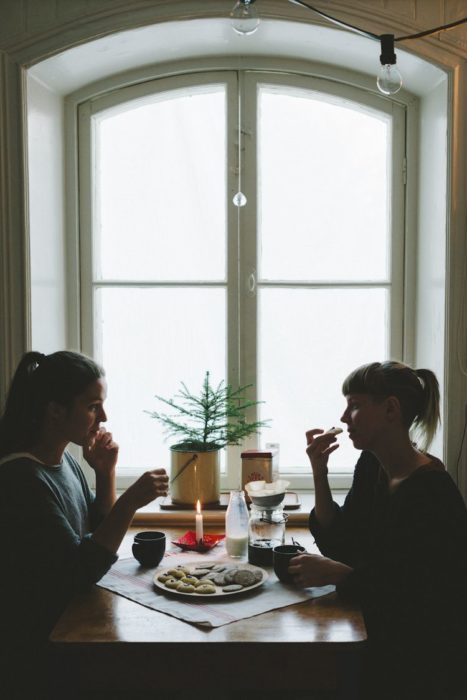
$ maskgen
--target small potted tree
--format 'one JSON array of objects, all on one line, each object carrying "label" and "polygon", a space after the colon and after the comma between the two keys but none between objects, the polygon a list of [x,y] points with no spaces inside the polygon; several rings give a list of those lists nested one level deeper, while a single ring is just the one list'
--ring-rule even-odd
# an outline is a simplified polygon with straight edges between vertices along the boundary
[{"label": "small potted tree", "polygon": [[268,425],[268,421],[247,421],[245,415],[247,410],[260,402],[246,399],[245,392],[251,385],[240,386],[236,390],[222,381],[215,387],[211,386],[209,373],[207,371],[199,395],[192,394],[185,384],[181,383],[181,391],[172,399],[166,399],[160,396],[155,397],[173,409],[173,414],[146,411],[150,416],[162,423],[166,430],[167,437],[175,437],[179,440],[170,447],[171,453],[171,495],[173,503],[194,505],[198,499],[203,505],[219,503],[220,493],[220,450],[229,445],[238,445],[246,438]]}]

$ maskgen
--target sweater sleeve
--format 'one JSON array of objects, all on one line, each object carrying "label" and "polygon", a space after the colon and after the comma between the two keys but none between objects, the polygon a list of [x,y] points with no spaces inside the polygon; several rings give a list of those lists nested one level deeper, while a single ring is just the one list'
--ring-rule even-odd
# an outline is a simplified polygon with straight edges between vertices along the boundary
[{"label": "sweater sleeve", "polygon": [[315,509],[310,513],[309,528],[321,553],[326,556],[354,567],[366,558],[374,498],[376,485],[380,470],[379,464],[372,454],[363,452],[360,457],[355,468],[353,482],[342,506],[334,502],[335,515],[332,524],[325,529],[321,527],[316,518]]},{"label": "sweater sleeve", "polygon": [[74,472],[81,485],[82,490],[89,509],[89,522],[91,533],[95,530],[105,517],[105,514],[99,511],[96,504],[96,498],[94,493],[90,488],[83,472],[78,462],[74,459],[70,453],[66,452],[65,455],[67,460]]},{"label": "sweater sleeve", "polygon": [[95,542],[89,533],[81,537],[74,531],[54,493],[42,479],[33,471],[17,464],[5,474],[2,480],[1,515],[6,530],[15,533],[15,546],[8,549],[13,567],[22,559],[17,555],[22,552],[27,552],[27,559],[34,564],[34,569],[55,582],[61,582],[64,588],[75,591],[99,580],[117,559],[116,555]]}]

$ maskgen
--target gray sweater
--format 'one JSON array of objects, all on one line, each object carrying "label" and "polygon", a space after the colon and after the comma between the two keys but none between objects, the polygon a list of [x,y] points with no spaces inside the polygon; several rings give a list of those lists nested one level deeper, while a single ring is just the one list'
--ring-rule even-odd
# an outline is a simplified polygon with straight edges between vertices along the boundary
[{"label": "gray sweater", "polygon": [[45,640],[66,605],[73,595],[99,580],[117,559],[116,555],[94,542],[90,535],[103,517],[96,511],[95,500],[78,463],[66,452],[60,464],[49,468],[27,457],[18,457],[0,465],[0,529],[3,539],[1,551],[3,562],[0,580],[0,617],[4,629],[6,624],[10,639],[26,641]]}]

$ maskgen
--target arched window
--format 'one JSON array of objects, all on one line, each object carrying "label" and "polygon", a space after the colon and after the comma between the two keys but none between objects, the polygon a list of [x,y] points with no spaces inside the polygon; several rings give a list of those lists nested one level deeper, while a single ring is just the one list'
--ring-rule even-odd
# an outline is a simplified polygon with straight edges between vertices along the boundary
[{"label": "arched window", "polygon": [[[161,427],[144,412],[159,408],[153,394],[172,397],[182,382],[197,391],[207,369],[214,380],[253,385],[250,397],[260,399],[259,416],[272,422],[258,438],[258,445],[280,443],[280,467],[296,487],[310,485],[304,449],[304,429],[337,425],[344,406],[338,384],[357,364],[402,354],[403,330],[404,174],[404,108],[368,92],[324,79],[289,72],[222,71],[180,75],[122,88],[83,103],[79,111],[81,283],[82,346],[106,366],[110,390],[108,401],[111,424],[121,443],[120,479],[154,464],[167,464],[168,450]],[[333,461],[336,474],[350,475],[356,458],[345,436]],[[224,461],[224,486],[236,486],[239,453],[237,448]],[[247,199],[246,206],[236,207],[232,198],[240,186]]]}]

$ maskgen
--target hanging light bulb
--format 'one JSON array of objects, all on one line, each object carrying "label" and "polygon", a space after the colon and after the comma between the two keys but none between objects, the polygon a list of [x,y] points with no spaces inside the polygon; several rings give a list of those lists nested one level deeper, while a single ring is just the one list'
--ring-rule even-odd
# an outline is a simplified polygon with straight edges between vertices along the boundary
[{"label": "hanging light bulb", "polygon": [[398,69],[394,66],[390,64],[387,64],[382,66],[377,77],[377,86],[381,93],[388,95],[396,94],[401,89],[402,83],[402,77]]},{"label": "hanging light bulb", "polygon": [[233,201],[234,205],[238,207],[242,207],[246,205],[247,203],[247,199],[243,192],[239,191],[234,195],[232,202]]},{"label": "hanging light bulb", "polygon": [[380,58],[381,68],[377,77],[377,86],[381,93],[388,95],[396,94],[401,88],[402,84],[402,77],[396,66],[397,58],[394,51],[394,35],[388,34],[380,35],[381,47],[381,53]]},{"label": "hanging light bulb", "polygon": [[254,5],[255,0],[237,0],[230,14],[232,21],[232,28],[237,34],[245,36],[253,34],[257,29],[259,25],[259,20],[258,13]]}]

